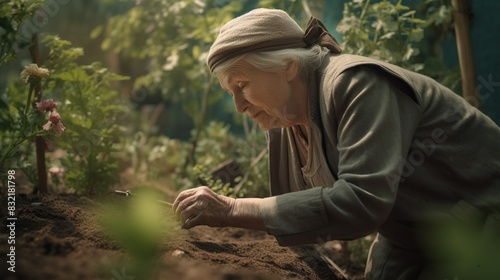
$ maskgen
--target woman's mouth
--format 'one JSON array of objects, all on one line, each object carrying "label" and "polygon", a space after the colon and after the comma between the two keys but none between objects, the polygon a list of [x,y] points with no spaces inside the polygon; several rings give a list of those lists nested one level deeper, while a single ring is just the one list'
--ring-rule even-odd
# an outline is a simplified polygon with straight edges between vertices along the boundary
[{"label": "woman's mouth", "polygon": [[249,113],[249,117],[253,119],[254,119],[263,111],[260,111],[256,113],[251,115]]}]

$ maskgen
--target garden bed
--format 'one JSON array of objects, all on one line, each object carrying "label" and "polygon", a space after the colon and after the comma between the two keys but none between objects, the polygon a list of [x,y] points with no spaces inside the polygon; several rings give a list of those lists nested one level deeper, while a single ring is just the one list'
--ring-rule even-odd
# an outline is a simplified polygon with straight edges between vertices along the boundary
[{"label": "garden bed", "polygon": [[[16,212],[18,218],[15,231],[16,237],[15,249],[16,259],[15,274],[4,269],[0,273],[0,279],[138,279],[127,270],[127,265],[123,265],[126,253],[113,239],[106,235],[98,222],[102,201],[78,195],[47,195],[41,196],[17,195]],[[189,230],[182,230],[177,227],[175,233],[161,242],[157,268],[157,279],[340,279],[326,263],[320,259],[311,247],[292,248],[279,246],[273,237],[261,232],[231,228],[219,228],[199,227]],[[8,252],[8,233],[5,225],[1,225],[0,248],[2,252]],[[1,209],[2,221],[6,221],[6,209]]]}]

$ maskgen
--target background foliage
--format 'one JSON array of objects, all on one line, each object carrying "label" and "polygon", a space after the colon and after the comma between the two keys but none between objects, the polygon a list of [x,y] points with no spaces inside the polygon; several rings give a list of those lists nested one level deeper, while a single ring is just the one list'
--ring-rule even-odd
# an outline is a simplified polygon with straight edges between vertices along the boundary
[{"label": "background foliage", "polygon": [[[231,102],[208,71],[204,62],[209,48],[223,23],[255,7],[283,8],[301,24],[308,20],[308,15],[321,13],[325,5],[321,2],[272,0],[225,1],[221,0],[147,1],[90,1],[85,5],[71,2],[59,8],[74,12],[76,17],[89,21],[79,10],[93,9],[100,20],[80,28],[94,41],[84,43],[93,53],[85,56],[82,48],[72,47],[70,41],[60,39],[56,36],[45,36],[45,65],[54,71],[46,90],[49,97],[65,99],[61,106],[62,117],[68,129],[57,148],[66,151],[66,157],[57,159],[53,164],[65,167],[64,181],[75,190],[93,193],[119,183],[118,172],[128,169],[136,180],[154,180],[167,176],[178,190],[210,182],[214,188],[224,193],[236,196],[251,195],[265,195],[268,175],[264,136],[253,122],[244,116],[234,114]],[[450,31],[451,15],[449,3],[444,0],[428,0],[419,5],[407,6],[401,1],[358,1],[345,2],[342,19],[337,26],[345,52],[369,56],[393,63],[432,76],[453,89],[458,90],[458,71],[445,67],[439,45]],[[23,29],[22,21],[30,21],[45,1],[27,1],[16,0],[2,6],[1,21],[3,66],[13,60],[26,40],[18,31]],[[233,160],[243,171],[233,175],[230,188],[226,181],[210,180],[218,164]],[[190,133],[179,139],[164,135],[164,119],[183,123]],[[15,106],[18,94],[13,94],[17,83],[10,83],[4,92],[3,106]],[[49,30],[62,31],[61,27],[54,24],[56,17],[71,23],[70,13],[58,13],[45,24]],[[91,61],[98,49],[105,53],[100,62]],[[24,156],[21,162],[30,162],[29,145]],[[130,79],[112,72],[126,74]],[[114,71],[108,70],[104,65],[109,65]],[[66,34],[75,40],[74,34]]]},{"label": "background foliage", "polygon": [[395,1],[384,0],[380,1],[353,1],[345,4],[342,19],[337,26],[337,30],[342,36],[343,41],[342,46],[344,52],[372,57],[384,61],[427,75],[434,78],[457,93],[461,93],[460,84],[460,77],[458,69],[446,67],[443,61],[442,50],[443,40],[450,31],[450,26],[452,22],[451,11],[451,5],[442,0],[423,1],[420,5],[414,8],[403,4],[403,0]]},{"label": "background foliage", "polygon": [[[226,112],[230,104],[223,98],[224,92],[219,88],[205,65],[205,60],[211,43],[215,40],[219,27],[242,11],[243,2],[239,1],[188,0],[184,1],[140,1],[126,13],[112,16],[106,24],[96,27],[90,35],[94,38],[102,38],[101,47],[105,50],[112,50],[125,59],[139,59],[144,61],[147,71],[142,75],[135,77],[131,90],[131,99],[136,98],[139,91],[148,94],[160,92],[162,101],[180,104],[184,112],[194,123],[188,145],[179,145],[185,147],[185,151],[181,157],[172,151],[163,158],[172,164],[172,158],[176,158],[177,165],[174,169],[175,185],[182,189],[199,184],[198,175],[192,172],[194,167],[201,165],[206,167],[196,169],[208,172],[216,165],[231,158],[237,158],[241,166],[250,166],[254,158],[247,151],[248,146],[264,146],[264,135],[253,129],[243,131],[246,140],[238,139],[229,132],[229,128],[219,123],[210,122],[208,115],[222,106]],[[261,158],[260,164],[255,163],[251,169],[252,174],[244,174],[240,182],[250,185],[264,183],[267,178],[266,158]],[[143,143],[149,143],[150,135],[142,135]],[[162,148],[153,145],[150,150],[155,151]],[[160,141],[164,143],[173,143],[166,139]],[[242,195],[247,188],[239,188]],[[140,151],[131,146],[130,150]],[[222,185],[214,187],[222,189]],[[243,122],[240,116],[238,122]],[[155,161],[162,161],[155,157]]]},{"label": "background foliage", "polygon": [[13,60],[21,49],[26,48],[30,43],[30,35],[22,31],[22,25],[26,20],[31,19],[43,4],[45,4],[44,0],[25,1],[21,0],[16,0],[6,1],[2,0],[0,3],[0,39],[2,42],[0,45],[0,65]]}]

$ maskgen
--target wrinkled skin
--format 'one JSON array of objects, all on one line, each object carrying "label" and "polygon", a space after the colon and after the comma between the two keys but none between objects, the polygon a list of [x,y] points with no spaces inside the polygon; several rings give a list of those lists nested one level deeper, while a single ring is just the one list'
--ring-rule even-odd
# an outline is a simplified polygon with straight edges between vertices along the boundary
[{"label": "wrinkled skin", "polygon": [[173,210],[178,220],[184,229],[188,229],[200,225],[206,225],[214,227],[222,227],[228,225],[228,219],[234,207],[235,199],[220,195],[218,195],[209,188],[205,186],[186,190],[180,193],[173,204]]}]

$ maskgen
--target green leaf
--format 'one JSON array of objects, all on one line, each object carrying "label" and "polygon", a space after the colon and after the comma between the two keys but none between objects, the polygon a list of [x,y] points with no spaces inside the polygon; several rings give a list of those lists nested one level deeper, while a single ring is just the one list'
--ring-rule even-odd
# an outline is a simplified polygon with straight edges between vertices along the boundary
[{"label": "green leaf", "polygon": [[15,32],[15,31],[9,19],[5,17],[1,17],[3,18],[0,18],[0,27],[7,31],[8,32]]},{"label": "green leaf", "polygon": [[197,45],[195,45],[194,47],[193,45],[192,52],[192,56],[196,58],[198,58],[199,57],[201,52],[201,48]]},{"label": "green leaf", "polygon": [[397,33],[393,32],[389,32],[385,34],[379,38],[381,40],[390,39]]},{"label": "green leaf", "polygon": [[409,17],[415,15],[416,11],[414,10],[407,12],[401,15],[401,17]]},{"label": "green leaf", "polygon": [[53,74],[51,77],[55,79],[59,79],[65,81],[72,82],[85,81],[89,78],[85,71],[80,68],[74,68],[70,70],[71,71],[61,73]]},{"label": "green leaf", "polygon": [[99,37],[103,32],[104,31],[104,27],[101,25],[98,26],[91,31],[90,36],[91,39],[95,39]]}]

